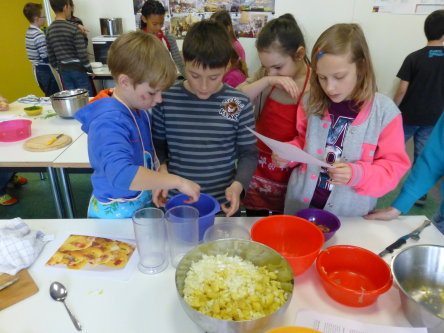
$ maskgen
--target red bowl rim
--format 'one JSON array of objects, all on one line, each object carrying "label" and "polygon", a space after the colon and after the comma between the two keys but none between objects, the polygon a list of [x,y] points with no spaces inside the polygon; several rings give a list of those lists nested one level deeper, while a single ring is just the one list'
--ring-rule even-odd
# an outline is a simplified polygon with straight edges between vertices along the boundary
[{"label": "red bowl rim", "polygon": [[[303,258],[315,255],[317,256],[320,251],[325,243],[324,234],[316,225],[309,221],[303,218],[297,216],[291,215],[272,215],[260,219],[255,222],[251,228],[250,236],[251,234],[251,240],[255,241],[260,243],[260,242],[254,239],[253,236],[254,230],[258,228],[258,226],[256,226],[260,223],[258,222],[265,223],[264,221],[278,217],[282,217],[282,216],[290,219],[291,220],[296,220],[299,222],[304,223],[308,225],[310,225],[310,227],[314,226],[313,230],[317,230],[316,232],[320,235],[321,243],[317,250],[315,250],[306,254],[298,256],[294,256],[282,255],[283,257],[291,259],[302,258]],[[272,247],[267,244],[263,244],[270,247]],[[280,251],[275,250],[278,252]]]},{"label": "red bowl rim", "polygon": [[339,289],[359,295],[361,295],[362,291],[345,287],[334,282],[326,277],[326,272],[322,269],[321,264],[319,260],[324,254],[328,252],[339,248],[346,249],[352,249],[357,250],[368,253],[380,262],[384,263],[389,273],[389,278],[385,284],[377,289],[367,290],[363,293],[366,295],[373,295],[377,296],[386,292],[391,288],[393,281],[393,276],[391,272],[390,266],[380,257],[373,252],[364,248],[356,246],[350,245],[335,245],[327,248],[320,252],[316,259],[316,268],[318,275],[324,283],[326,283]]}]

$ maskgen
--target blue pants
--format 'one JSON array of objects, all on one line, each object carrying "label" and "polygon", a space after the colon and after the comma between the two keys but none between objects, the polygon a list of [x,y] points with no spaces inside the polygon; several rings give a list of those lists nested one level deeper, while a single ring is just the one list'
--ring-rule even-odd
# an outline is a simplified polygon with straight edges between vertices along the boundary
[{"label": "blue pants", "polygon": [[430,136],[434,126],[423,126],[403,125],[404,131],[405,143],[413,136],[414,140],[414,160],[412,164],[414,163],[419,155],[423,149],[427,141]]},{"label": "blue pants", "polygon": [[0,196],[4,196],[2,195],[6,194],[6,187],[8,183],[11,179],[13,175],[13,173],[11,172],[0,171]]},{"label": "blue pants", "polygon": [[38,66],[35,68],[35,72],[38,84],[40,88],[44,93],[46,97],[48,97],[55,93],[60,91],[59,87],[55,78],[49,66],[45,66],[41,65],[43,66]]},{"label": "blue pants", "polygon": [[93,98],[94,94],[90,81],[89,76],[84,72],[79,71],[75,70],[61,70],[60,73],[63,82],[64,88],[68,90],[73,89],[83,88],[89,90],[89,96]]},{"label": "blue pants", "polygon": [[[440,232],[444,235],[444,213],[443,213],[440,211],[439,211],[433,216],[432,221],[436,228],[437,227]],[[444,202],[442,202],[442,206],[443,206],[444,206]],[[442,209],[443,207],[441,207],[441,208]]]}]

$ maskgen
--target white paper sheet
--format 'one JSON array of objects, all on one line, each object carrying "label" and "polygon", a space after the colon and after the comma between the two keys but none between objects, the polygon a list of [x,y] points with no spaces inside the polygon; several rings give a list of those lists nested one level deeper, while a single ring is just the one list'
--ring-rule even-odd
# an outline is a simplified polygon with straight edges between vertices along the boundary
[{"label": "white paper sheet", "polygon": [[295,325],[315,329],[325,333],[335,333],[339,332],[344,333],[427,333],[427,328],[399,327],[370,324],[348,319],[324,314],[309,310],[302,310],[297,313],[295,321],[294,320]]},{"label": "white paper sheet", "polygon": [[290,161],[316,165],[328,168],[333,167],[330,165],[322,161],[317,159],[294,145],[278,141],[267,137],[258,133],[251,129],[252,128],[246,127],[250,131],[266,145],[275,153],[282,158]]},{"label": "white paper sheet", "polygon": [[79,235],[92,236],[112,239],[125,242],[136,247],[135,240],[129,239],[125,239],[111,235],[101,234],[90,234],[86,235],[82,233],[63,232],[61,236],[56,238],[53,242],[49,242],[45,248],[45,251],[38,258],[32,267],[37,270],[49,272],[55,272],[57,271],[76,276],[87,276],[96,278],[107,279],[120,280],[124,281],[129,280],[137,266],[139,259],[138,251],[135,249],[126,265],[121,268],[113,268],[102,265],[92,267],[88,265],[79,270],[69,269],[64,265],[56,265],[52,266],[46,265],[47,262],[65,241],[72,234]]}]

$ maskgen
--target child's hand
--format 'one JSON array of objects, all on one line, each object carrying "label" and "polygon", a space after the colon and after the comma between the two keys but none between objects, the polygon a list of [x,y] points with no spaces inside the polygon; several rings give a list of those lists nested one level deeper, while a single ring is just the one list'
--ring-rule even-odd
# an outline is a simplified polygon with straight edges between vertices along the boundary
[{"label": "child's hand", "polygon": [[8,102],[5,98],[0,95],[0,111],[5,111],[9,110],[9,107]]},{"label": "child's hand", "polygon": [[200,186],[196,183],[192,181],[188,180],[184,178],[181,178],[180,184],[178,188],[177,188],[181,193],[186,194],[189,198],[190,199],[183,201],[186,203],[192,203],[197,202],[200,196]]},{"label": "child's hand", "polygon": [[371,220],[391,220],[397,218],[401,213],[402,212],[393,207],[389,207],[387,208],[373,211],[368,214],[369,215],[363,216],[364,219]]},{"label": "child's hand", "polygon": [[287,167],[290,162],[291,161],[289,161],[278,156],[276,153],[272,152],[272,157],[271,155],[272,161],[272,162],[280,168],[284,168]]},{"label": "child's hand", "polygon": [[297,100],[300,94],[300,91],[293,78],[285,76],[268,76],[268,81],[270,86],[275,86],[282,90],[286,91],[293,99]]},{"label": "child's hand", "polygon": [[82,33],[82,35],[83,33],[86,37],[89,32],[89,30],[82,25],[80,24],[76,25],[78,26]]},{"label": "child's hand", "polygon": [[237,181],[234,181],[225,191],[226,199],[229,203],[229,208],[227,205],[223,204],[221,206],[223,212],[226,213],[226,216],[229,217],[236,213],[238,211],[240,204],[240,195],[242,192],[243,188],[241,183]]},{"label": "child's hand", "polygon": [[327,172],[330,178],[328,182],[334,185],[346,185],[350,180],[352,176],[352,170],[350,166],[348,164],[344,163],[335,163],[333,168],[329,168]]},{"label": "child's hand", "polygon": [[157,207],[165,207],[166,202],[167,202],[168,191],[167,189],[163,189],[161,190],[157,189],[152,191],[152,198],[153,202],[156,206]]}]

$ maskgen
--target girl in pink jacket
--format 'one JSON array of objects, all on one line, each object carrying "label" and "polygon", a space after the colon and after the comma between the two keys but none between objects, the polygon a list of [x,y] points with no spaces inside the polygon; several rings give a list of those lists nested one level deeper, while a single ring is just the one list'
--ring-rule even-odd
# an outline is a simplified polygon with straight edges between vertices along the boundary
[{"label": "girl in pink jacket", "polygon": [[[313,207],[324,209],[340,216],[364,216],[375,207],[377,199],[395,188],[411,164],[405,150],[401,113],[391,99],[376,92],[376,83],[369,50],[362,29],[356,24],[336,24],[325,31],[314,45],[311,58],[313,73],[310,80],[311,88],[309,97],[305,101],[304,106],[307,116],[307,128],[304,151],[334,166],[331,168],[324,168],[310,164],[302,164],[293,170],[288,186],[285,203],[285,214],[293,214],[304,208]],[[280,166],[291,165],[290,161],[283,160],[274,154],[274,159]],[[297,140],[293,140],[292,144],[299,145]]]}]

